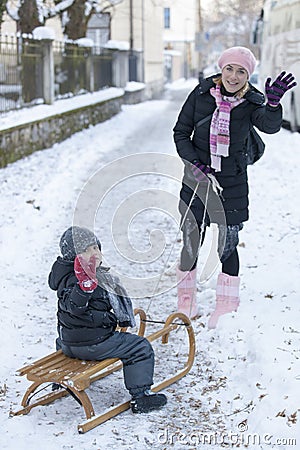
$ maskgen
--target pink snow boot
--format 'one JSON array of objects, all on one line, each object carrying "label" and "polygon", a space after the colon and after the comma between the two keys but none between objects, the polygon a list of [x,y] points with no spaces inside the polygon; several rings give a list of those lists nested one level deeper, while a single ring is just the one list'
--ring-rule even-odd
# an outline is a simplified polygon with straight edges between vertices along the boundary
[{"label": "pink snow boot", "polygon": [[240,278],[237,276],[231,276],[221,272],[218,276],[216,291],[216,305],[215,309],[211,315],[208,322],[208,329],[216,328],[218,320],[221,315],[235,311],[237,311],[240,302],[239,297],[239,290]]},{"label": "pink snow boot", "polygon": [[177,267],[176,271],[178,284],[177,283],[178,297],[178,311],[183,313],[192,319],[198,316],[198,309],[196,299],[196,274],[197,268],[191,271],[187,271],[183,272]]}]

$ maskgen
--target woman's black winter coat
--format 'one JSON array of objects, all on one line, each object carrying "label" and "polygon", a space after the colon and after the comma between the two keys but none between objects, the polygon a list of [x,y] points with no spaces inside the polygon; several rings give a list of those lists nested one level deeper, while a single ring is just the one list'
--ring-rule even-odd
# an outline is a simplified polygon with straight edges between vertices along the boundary
[{"label": "woman's black winter coat", "polygon": [[[281,105],[275,108],[264,104],[264,95],[251,85],[244,97],[245,101],[232,109],[230,116],[230,144],[228,157],[222,157],[221,172],[216,172],[216,177],[219,183],[223,188],[221,204],[219,203],[225,213],[227,224],[235,225],[248,220],[248,191],[247,168],[246,139],[252,124],[264,133],[272,134],[279,131],[282,123],[282,110]],[[215,86],[213,80],[217,75],[202,80],[189,95],[180,112],[174,130],[174,139],[179,156],[186,162],[197,160],[206,165],[211,166],[209,140],[211,119],[199,127],[195,128],[196,123],[207,116],[213,113],[216,107],[215,99],[210,93],[210,88]],[[191,180],[190,170],[187,163],[180,196],[181,200],[179,208],[182,216],[190,202],[195,184]],[[192,210],[198,222],[201,223],[203,215],[203,204],[197,196],[192,206]],[[216,211],[216,221],[211,217],[211,221],[218,222],[218,211]]]},{"label": "woman's black winter coat", "polygon": [[91,293],[83,292],[78,285],[78,281],[74,272],[74,263],[58,257],[52,267],[48,280],[50,288],[57,291],[58,301],[57,320],[58,334],[63,343],[70,346],[84,346],[96,344],[104,340],[113,334],[116,328],[117,322],[116,316],[112,313],[107,292],[99,286]]}]

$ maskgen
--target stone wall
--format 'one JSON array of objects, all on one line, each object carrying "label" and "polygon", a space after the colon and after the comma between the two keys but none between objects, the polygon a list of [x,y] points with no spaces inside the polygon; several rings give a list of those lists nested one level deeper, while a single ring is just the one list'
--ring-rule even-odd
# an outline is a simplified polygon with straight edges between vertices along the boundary
[{"label": "stone wall", "polygon": [[[57,114],[38,120],[6,129],[0,131],[0,167],[4,167],[8,164],[13,162],[36,151],[51,147],[56,143],[63,141],[75,133],[89,127],[91,125],[95,125],[108,119],[120,112],[123,103],[137,103],[144,100],[144,89],[138,91],[126,92],[126,95],[122,95],[90,105],[78,108],[59,114]],[[30,114],[30,108],[27,113]]]},{"label": "stone wall", "polygon": [[124,104],[136,104],[146,100],[147,99],[146,96],[145,88],[141,88],[136,90],[131,91],[129,90],[125,90],[124,95]]}]

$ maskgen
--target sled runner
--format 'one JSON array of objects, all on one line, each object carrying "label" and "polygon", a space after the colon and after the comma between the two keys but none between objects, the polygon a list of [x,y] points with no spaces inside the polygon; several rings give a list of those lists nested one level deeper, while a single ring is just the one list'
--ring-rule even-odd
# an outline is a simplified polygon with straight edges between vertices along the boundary
[{"label": "sled runner", "polygon": [[[90,399],[85,390],[94,382],[122,368],[122,362],[118,359],[107,359],[103,361],[86,361],[67,357],[59,350],[18,370],[20,376],[26,375],[27,379],[33,382],[24,394],[21,404],[23,408],[15,412],[11,411],[10,416],[28,414],[36,406],[45,405],[69,394],[73,396],[83,408],[86,416],[86,421],[78,425],[78,432],[83,434],[122,412],[130,408],[130,401],[115,406],[101,414],[96,415]],[[183,326],[187,330],[188,340],[188,355],[183,369],[172,376],[153,386],[152,391],[157,392],[179,380],[189,372],[193,364],[195,353],[195,338],[193,329],[189,318],[182,313],[176,312],[169,315],[162,328],[145,337],[151,342],[161,338],[163,344],[167,344],[170,333]],[[138,335],[144,336],[147,321],[145,312],[141,309],[135,309],[134,313],[140,317]],[[42,390],[41,386],[46,383],[51,385],[56,389],[49,393],[39,397],[30,403],[34,396]]]}]

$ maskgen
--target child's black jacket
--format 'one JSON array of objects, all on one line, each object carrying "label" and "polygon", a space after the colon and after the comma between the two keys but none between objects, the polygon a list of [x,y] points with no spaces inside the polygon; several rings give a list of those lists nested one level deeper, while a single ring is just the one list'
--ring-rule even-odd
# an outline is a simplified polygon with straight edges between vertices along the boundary
[{"label": "child's black jacket", "polygon": [[78,281],[74,272],[74,263],[70,262],[58,257],[52,267],[48,280],[50,288],[57,291],[58,301],[58,309],[57,313],[58,325],[58,334],[63,343],[70,346],[84,346],[96,344],[104,340],[113,334],[117,324],[117,320],[114,314],[110,311],[111,307],[108,294],[104,289],[98,286],[92,293],[86,293],[81,290],[77,283]]}]

